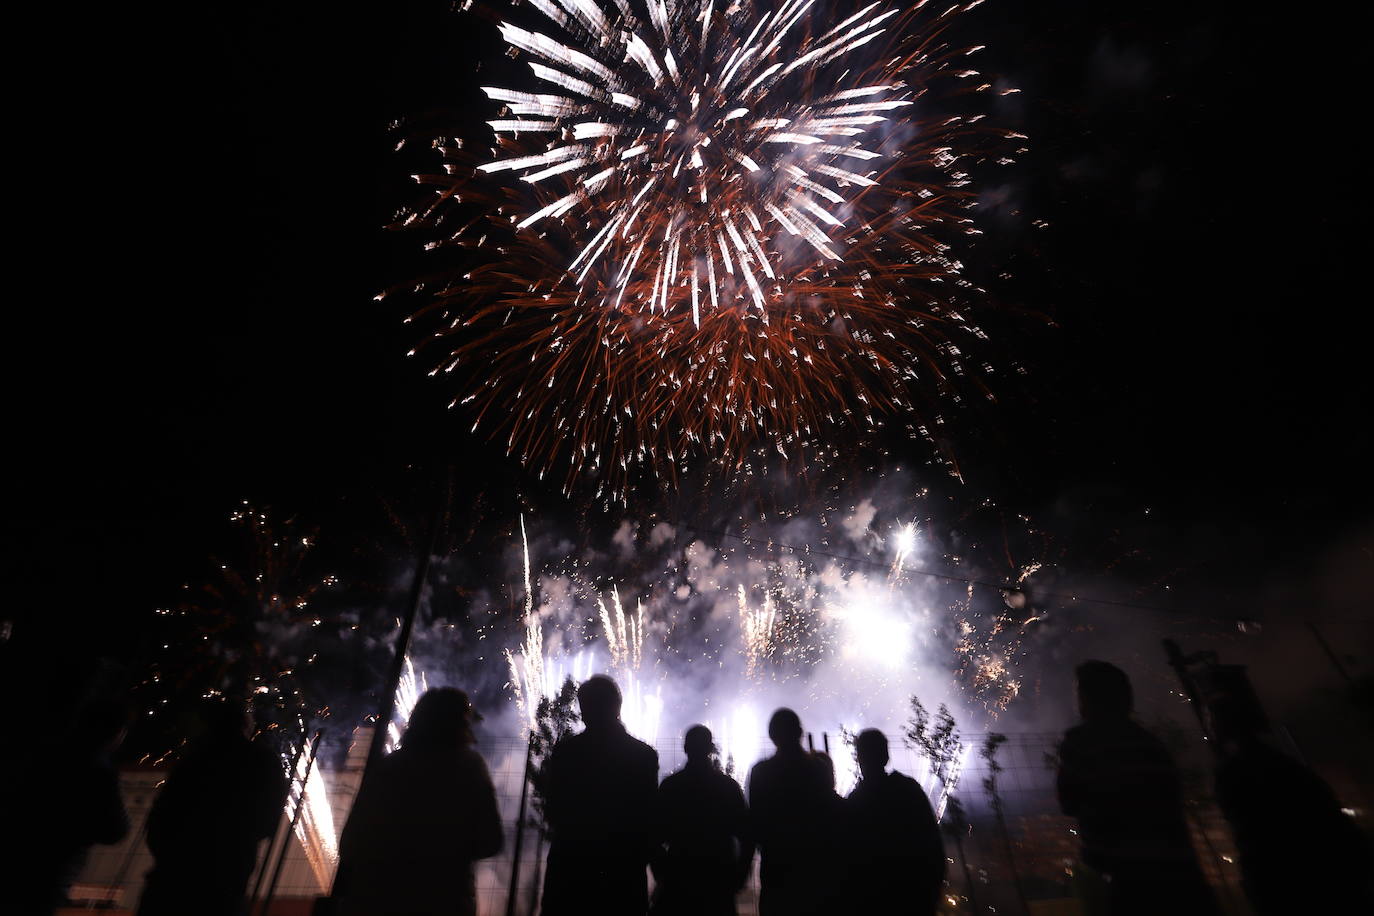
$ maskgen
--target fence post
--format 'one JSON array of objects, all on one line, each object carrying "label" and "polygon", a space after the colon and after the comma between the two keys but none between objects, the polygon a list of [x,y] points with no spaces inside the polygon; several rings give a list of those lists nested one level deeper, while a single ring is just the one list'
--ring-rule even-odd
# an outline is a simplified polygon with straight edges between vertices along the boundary
[{"label": "fence post", "polygon": [[527,746],[527,752],[522,777],[522,784],[513,851],[511,875],[505,916],[515,916],[520,864],[523,847],[523,843],[534,742],[534,737],[531,733]]},{"label": "fence post", "polygon": [[[128,850],[113,883],[117,895],[122,898],[124,890],[128,872],[131,867],[133,859],[144,842],[147,834],[153,805],[156,801],[160,786],[155,786],[153,796],[145,813],[139,830]],[[136,907],[138,902],[134,901],[133,905]]]},{"label": "fence post", "polygon": [[297,799],[286,837],[281,847],[271,881],[263,898],[260,913],[266,916],[272,903],[290,845],[290,838],[294,833],[297,826],[305,803],[308,780],[317,756],[323,733],[322,729],[316,732],[304,773],[300,781],[300,793]]},{"label": "fence post", "polygon": [[[259,899],[264,881],[268,872],[278,837],[281,832],[279,821],[277,828],[269,839],[269,843],[257,872],[257,877],[254,883],[249,902],[250,914]],[[301,741],[297,745],[291,757],[287,775],[289,782],[295,778],[300,758],[309,740],[309,732],[302,723]],[[289,832],[286,839],[282,842],[289,842]]]},{"label": "fence post", "polygon": [[363,784],[377,761],[384,757],[389,728],[394,714],[396,694],[403,674],[412,634],[425,591],[433,555],[438,545],[439,534],[448,500],[446,492],[444,504],[436,505],[425,545],[419,557],[406,611],[396,643],[378,717],[362,779]]},{"label": "fence post", "polygon": [[535,831],[535,852],[534,871],[531,883],[530,905],[527,916],[534,916],[538,911],[542,886],[541,878],[542,874],[543,848],[545,837],[545,828],[541,827]]}]

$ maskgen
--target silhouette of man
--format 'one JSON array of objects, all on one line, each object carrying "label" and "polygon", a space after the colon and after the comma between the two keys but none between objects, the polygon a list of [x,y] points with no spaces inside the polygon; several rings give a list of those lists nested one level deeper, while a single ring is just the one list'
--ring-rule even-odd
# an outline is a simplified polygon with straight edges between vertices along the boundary
[{"label": "silhouette of man", "polygon": [[862,778],[848,797],[847,804],[852,840],[851,900],[854,913],[935,914],[945,874],[946,860],[939,826],[927,796],[917,781],[897,771],[888,772],[889,745],[885,736],[877,729],[866,729],[856,737],[855,750]]},{"label": "silhouette of man", "polygon": [[748,831],[748,810],[739,784],[719,770],[713,755],[716,750],[709,728],[697,724],[686,731],[683,746],[688,760],[682,769],[666,777],[659,788],[657,848],[653,868],[657,884],[651,912],[656,916],[733,916],[736,912],[735,897],[746,881],[754,850]]},{"label": "silhouette of man", "polygon": [[1217,913],[1214,900],[1198,865],[1185,820],[1179,774],[1164,744],[1132,719],[1133,695],[1129,679],[1121,669],[1104,661],[1088,661],[1077,667],[1078,699],[1082,723],[1067,731],[1059,750],[1058,792],[1063,812],[1078,819],[1083,861],[1107,880],[1110,912],[1115,916],[1126,914],[1148,916]]},{"label": "silhouette of man", "polygon": [[502,845],[502,827],[493,785],[484,760],[472,747],[471,721],[475,715],[465,692],[451,688],[427,690],[413,709],[400,748],[374,764],[353,806],[340,839],[340,869],[334,891],[336,916],[371,916],[388,913],[421,916],[476,916],[477,904],[472,862],[498,853]]},{"label": "silhouette of man", "polygon": [[658,764],[657,753],[648,745],[630,736],[620,720],[621,695],[613,679],[597,674],[578,687],[578,700],[585,731],[561,739],[550,755],[546,772],[546,813],[550,835],[542,912],[546,916],[577,916],[588,913],[643,916],[648,906],[647,869],[651,851]]},{"label": "silhouette of man", "polygon": [[802,727],[796,712],[782,707],[771,716],[767,733],[777,749],[774,755],[755,764],[748,779],[748,796],[753,834],[760,849],[760,916],[800,916],[824,911],[822,871],[826,866],[826,838],[830,809],[827,797],[831,792],[823,766],[801,746]]},{"label": "silhouette of man", "polygon": [[1265,739],[1270,724],[1252,693],[1225,695],[1207,704],[1219,745],[1220,759],[1216,775],[1216,798],[1231,826],[1239,854],[1244,889],[1257,916],[1297,913],[1343,913],[1374,912],[1370,891],[1371,864],[1368,843],[1355,822],[1343,813],[1331,788],[1305,765],[1274,748]]},{"label": "silhouette of man", "polygon": [[48,744],[23,766],[20,777],[5,787],[6,832],[19,841],[0,863],[0,910],[22,916],[49,914],[67,902],[67,889],[80,872],[92,844],[116,844],[128,834],[129,822],[121,797],[116,770],[111,759],[123,739],[127,723],[127,708],[117,700],[96,700],[82,707],[71,727],[55,748]]},{"label": "silhouette of man", "polygon": [[206,916],[230,916],[241,912],[245,885],[255,866],[259,841],[272,835],[282,814],[288,783],[278,754],[248,740],[245,707],[219,700],[203,703],[198,715],[205,731],[190,743],[184,756],[165,781],[148,817],[147,844],[154,858],[139,905],[138,916],[183,916],[190,912]]},{"label": "silhouette of man", "polygon": [[819,911],[827,914],[850,912],[842,897],[849,882],[850,848],[850,828],[846,802],[836,791],[836,774],[833,759],[825,751],[812,751],[809,755],[820,769],[823,787],[819,811],[816,822],[819,827],[818,859],[813,890],[819,904]]}]

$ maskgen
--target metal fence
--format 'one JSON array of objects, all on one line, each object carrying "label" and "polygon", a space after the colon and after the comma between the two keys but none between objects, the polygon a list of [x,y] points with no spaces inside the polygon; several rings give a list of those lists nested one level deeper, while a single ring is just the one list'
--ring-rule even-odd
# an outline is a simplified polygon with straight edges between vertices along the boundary
[{"label": "metal fence", "polygon": [[[970,823],[961,836],[979,912],[1051,914],[1080,912],[1073,899],[1078,853],[1074,821],[1059,814],[1054,784],[1054,757],[1058,734],[1009,734],[999,753],[998,789],[1004,817],[998,818],[982,785],[988,771],[974,747],[967,753],[956,795],[963,800]],[[327,741],[320,751],[317,775],[308,785],[315,816],[313,826],[287,838],[288,817],[284,815],[274,849],[285,850],[272,913],[308,913],[308,901],[327,892],[335,864],[328,847],[342,828],[360,780],[370,734],[361,730],[352,736]],[[507,832],[504,853],[476,864],[475,875],[481,916],[503,916],[514,893],[516,914],[535,914],[545,848],[535,830],[525,828],[518,870],[512,858],[525,765],[526,743],[522,737],[486,738],[478,745],[491,770]],[[116,846],[95,847],[71,895],[89,907],[133,910],[151,862],[142,831],[163,771],[130,769],[122,774],[124,797],[133,826],[129,839]],[[1229,832],[1214,806],[1206,798],[1194,798],[1189,809],[1198,855],[1226,913],[1246,915]],[[938,801],[938,794],[921,757],[893,742],[891,766],[918,777]],[[963,862],[950,862],[948,912],[972,912]],[[842,794],[853,784],[850,751],[831,734],[829,742]],[[660,778],[684,763],[679,742],[659,744]],[[757,914],[756,875],[738,901],[741,916]],[[276,865],[263,847],[264,880],[249,883],[265,891]],[[956,860],[955,844],[947,841],[947,855]],[[817,748],[826,736],[816,735]]]}]

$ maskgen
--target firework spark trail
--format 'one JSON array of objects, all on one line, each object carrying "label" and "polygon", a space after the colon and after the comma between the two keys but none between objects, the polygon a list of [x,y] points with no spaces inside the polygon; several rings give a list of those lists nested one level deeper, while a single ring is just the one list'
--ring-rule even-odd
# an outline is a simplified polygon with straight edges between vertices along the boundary
[{"label": "firework spark trail", "polygon": [[[977,581],[1011,581],[1028,586],[1038,564],[1024,564],[1006,579],[985,572],[988,561],[1000,566],[1003,554],[985,555],[986,518],[973,530],[951,531],[947,546],[960,545],[959,555],[940,550],[933,532],[951,529],[924,516],[916,523],[909,503],[898,514],[856,505],[819,518],[812,534],[831,533],[823,557],[772,554],[773,538],[760,537],[750,549],[685,541],[660,524],[616,534],[614,555],[588,547],[572,557],[552,558],[564,571],[538,574],[547,594],[535,602],[538,628],[510,652],[511,688],[527,717],[539,698],[555,694],[569,673],[579,681],[597,671],[609,673],[622,688],[624,722],[632,733],[648,741],[698,722],[712,728],[724,763],[734,762],[733,775],[740,780],[769,748],[763,724],[778,705],[795,708],[818,740],[867,727],[898,728],[913,693],[946,702],[965,720],[988,726],[1015,700],[1029,623],[995,608],[996,586],[951,587],[919,574],[939,557]],[[918,756],[911,771],[943,807],[965,759],[948,762],[950,787],[941,791],[938,776]],[[836,753],[837,785],[847,789],[857,777],[851,755]],[[648,577],[611,584],[604,579],[627,564],[649,571]],[[519,562],[535,567],[527,539],[521,539],[526,551]],[[1019,541],[1013,553],[1044,548]],[[639,596],[631,608],[627,592],[633,587]]]},{"label": "firework spark trail", "polygon": [[[957,616],[956,624],[958,636],[954,649],[960,660],[954,674],[970,695],[994,718],[1004,712],[1020,693],[1023,682],[1013,669],[1015,658],[1020,654],[1028,634],[1028,627],[1042,618],[1034,613],[1015,622],[1004,613],[997,614],[986,631],[980,629],[972,620],[977,616],[971,612],[975,590],[969,585],[965,598],[951,607]],[[1022,569],[1016,581],[1018,585],[1024,584],[1033,573],[1041,568],[1041,563],[1032,563]]]},{"label": "firework spark trail", "polygon": [[[563,70],[532,62],[534,75],[565,90],[569,95],[532,95],[489,86],[483,91],[525,117],[488,122],[497,134],[559,133],[569,116],[612,116],[614,121],[583,120],[572,123],[570,145],[555,145],[541,155],[512,157],[480,165],[480,172],[526,171],[521,180],[533,185],[565,172],[580,188],[525,217],[516,225],[523,229],[555,217],[633,175],[634,195],[609,201],[606,223],[568,265],[582,276],[599,267],[615,278],[605,293],[622,302],[633,272],[615,239],[630,240],[630,229],[644,210],[644,195],[666,185],[674,190],[674,208],[662,217],[662,232],[645,233],[629,249],[637,259],[649,242],[659,241],[653,283],[648,309],[666,312],[681,305],[691,266],[677,256],[683,248],[719,258],[730,276],[738,266],[753,305],[768,317],[755,269],[773,280],[785,271],[781,259],[764,251],[773,239],[763,228],[765,221],[807,241],[825,260],[838,261],[837,244],[812,218],[834,228],[844,224],[827,205],[845,204],[844,189],[876,186],[872,178],[839,166],[842,162],[880,158],[870,146],[879,137],[868,129],[887,122],[891,113],[914,104],[896,84],[863,86],[823,98],[814,106],[789,105],[769,96],[789,73],[830,53],[841,54],[875,39],[896,10],[870,16],[859,13],[845,23],[860,22],[837,39],[827,42],[843,25],[814,42],[803,37],[802,54],[788,65],[762,66],[794,31],[810,3],[788,2],[776,17],[765,15],[742,45],[727,31],[710,32],[704,9],[702,31],[670,30],[667,17],[678,12],[649,3],[664,45],[673,42],[688,61],[728,60],[724,72],[679,71],[672,49],[652,49],[639,33],[596,30],[598,39],[613,43],[604,56],[636,64],[641,72],[617,73],[582,52],[541,34],[503,23],[500,31],[510,44]],[[775,178],[755,203],[766,211],[764,222],[729,186],[765,169]],[[589,145],[583,141],[629,134],[634,143]],[[556,7],[541,7],[555,25],[566,26],[568,21]],[[597,79],[595,84],[565,74],[569,69]],[[711,275],[710,290],[716,300],[725,296]],[[617,159],[638,167],[604,167]],[[790,181],[775,181],[784,172]]]},{"label": "firework spark trail", "polygon": [[912,553],[916,544],[916,529],[914,524],[907,524],[900,527],[893,536],[895,550],[892,566],[892,573],[894,577],[900,574],[907,559]]},{"label": "firework spark trail", "polygon": [[622,608],[618,588],[613,586],[610,610],[598,594],[596,600],[613,667],[637,671],[642,661],[643,645],[643,604],[637,600],[635,615],[627,615]]},{"label": "firework spark trail", "polygon": [[396,225],[439,227],[462,202],[501,216],[461,215],[462,229],[441,229],[431,247],[455,245],[494,252],[459,274],[420,282],[429,301],[415,314],[432,325],[437,373],[475,366],[454,404],[473,403],[477,421],[524,462],[548,472],[564,459],[568,481],[587,474],[623,501],[628,474],[638,467],[674,478],[692,455],[708,454],[738,470],[762,443],[791,460],[813,452],[827,427],[867,434],[884,424],[884,414],[912,413],[911,432],[929,438],[941,398],[984,389],[968,353],[982,333],[953,302],[970,288],[952,246],[973,233],[971,168],[995,158],[985,147],[1011,138],[980,125],[978,115],[942,113],[930,102],[993,88],[966,64],[969,53],[940,37],[959,5],[936,17],[873,3],[831,27],[807,0],[786,0],[774,10],[744,2],[717,11],[712,0],[541,3],[518,21],[500,20],[500,35],[528,64],[531,88],[483,87],[501,109],[489,125],[498,138],[495,158],[477,162],[443,139],[444,173],[416,177],[440,190],[432,205],[401,216]]},{"label": "firework spark trail", "polygon": [[610,672],[619,683],[623,695],[622,718],[631,733],[651,742],[656,738],[662,709],[661,684],[649,690],[643,669],[644,617],[642,602],[637,600],[634,615],[627,615],[622,608],[618,588],[613,587],[609,609],[599,594],[596,599],[608,651]]},{"label": "firework spark trail", "polygon": [[[523,516],[521,520],[522,557],[525,587],[524,635],[518,651],[505,650],[512,693],[527,728],[535,729],[537,709],[540,699],[554,696],[568,677],[579,683],[596,671],[597,655],[591,648],[584,648],[568,656],[550,655],[545,651],[542,619],[535,609],[530,566],[530,552]],[[643,673],[645,623],[642,603],[637,601],[634,614],[624,612],[617,586],[612,587],[609,606],[599,593],[595,598],[608,655],[607,663],[610,673],[616,677],[623,694],[622,718],[633,733],[649,741],[656,736],[662,708],[661,690],[646,686]]]},{"label": "firework spark trail", "polygon": [[524,617],[525,629],[521,650],[518,655],[507,649],[503,651],[510,671],[512,689],[518,708],[525,717],[527,727],[533,729],[536,724],[535,716],[540,697],[552,695],[558,685],[549,686],[543,652],[543,629],[539,615],[535,613],[530,567],[530,554],[523,513],[520,517],[524,590]]},{"label": "firework spark trail", "polygon": [[947,778],[940,782],[928,765],[922,781],[928,795],[937,795],[934,810],[937,821],[942,821],[951,797],[956,791],[963,772],[973,751],[973,746],[969,745],[963,748],[955,760],[951,761]]},{"label": "firework spark trail", "polygon": [[529,728],[535,728],[535,712],[540,698],[548,695],[543,652],[543,630],[538,616],[531,616],[526,619],[524,638],[518,653],[509,649],[503,650],[510,673],[510,682],[517,707],[522,713]]},{"label": "firework spark trail", "polygon": [[404,661],[403,673],[397,687],[393,720],[387,724],[388,734],[385,750],[389,753],[399,746],[405,727],[420,696],[428,689],[427,677],[424,671],[417,673],[411,659],[408,655]]},{"label": "firework spark trail", "polygon": [[533,592],[531,584],[530,561],[529,549],[523,512],[520,517],[520,525],[523,555],[523,577],[525,593],[524,611],[527,619],[533,614]]},{"label": "firework spark trail", "polygon": [[766,593],[763,605],[755,610],[749,609],[745,588],[742,582],[738,587],[741,635],[746,659],[745,675],[752,681],[761,675],[763,662],[772,654],[773,648],[772,644],[775,614],[771,594]]}]

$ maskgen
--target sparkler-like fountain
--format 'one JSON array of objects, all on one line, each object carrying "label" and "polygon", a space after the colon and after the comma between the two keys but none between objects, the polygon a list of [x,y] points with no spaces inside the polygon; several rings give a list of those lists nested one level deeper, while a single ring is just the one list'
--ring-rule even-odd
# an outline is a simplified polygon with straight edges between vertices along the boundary
[{"label": "sparkler-like fountain", "polygon": [[[972,592],[958,589],[956,602],[913,568],[935,548],[913,523],[875,528],[871,512],[855,510],[836,527],[853,529],[844,539],[848,549],[868,551],[853,558],[758,557],[747,550],[712,549],[698,539],[661,548],[657,566],[669,572],[657,582],[637,584],[643,592],[629,608],[619,585],[603,588],[577,572],[533,577],[530,542],[522,521],[521,561],[525,574],[523,637],[518,648],[507,651],[509,685],[525,727],[533,727],[537,700],[554,696],[568,676],[578,681],[599,670],[619,681],[625,696],[624,719],[632,734],[662,744],[696,721],[710,726],[737,779],[768,750],[763,725],[772,709],[785,704],[796,708],[817,735],[835,736],[875,725],[895,734],[915,693],[965,709],[973,708],[989,721],[1007,707],[1019,688],[1015,668],[1019,641],[1008,646],[1005,623],[986,624],[973,610]],[[850,754],[834,753],[841,789],[857,777]],[[558,599],[541,597],[541,585]],[[933,773],[916,774],[933,785]],[[954,762],[952,785],[963,760]]]}]

